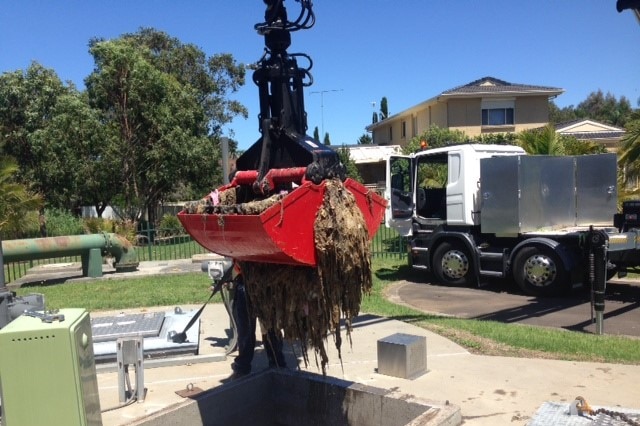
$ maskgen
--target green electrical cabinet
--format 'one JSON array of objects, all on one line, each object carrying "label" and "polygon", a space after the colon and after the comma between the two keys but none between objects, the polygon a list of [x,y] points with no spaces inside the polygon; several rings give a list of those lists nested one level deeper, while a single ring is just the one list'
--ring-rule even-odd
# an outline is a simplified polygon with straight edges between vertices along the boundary
[{"label": "green electrical cabinet", "polygon": [[22,315],[0,330],[0,390],[3,426],[102,425],[89,313],[83,309],[64,309],[44,320],[40,318]]}]

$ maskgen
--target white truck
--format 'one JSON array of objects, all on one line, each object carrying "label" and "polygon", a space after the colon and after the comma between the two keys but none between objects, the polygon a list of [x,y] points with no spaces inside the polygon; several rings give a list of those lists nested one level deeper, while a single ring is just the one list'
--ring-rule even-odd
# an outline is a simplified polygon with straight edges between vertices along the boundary
[{"label": "white truck", "polygon": [[640,264],[640,235],[638,230],[614,227],[614,216],[617,209],[616,154],[573,156],[528,156],[520,147],[504,145],[464,144],[425,150],[406,156],[391,156],[387,163],[386,197],[389,201],[386,212],[386,224],[408,238],[409,263],[413,268],[431,271],[438,281],[456,285],[480,284],[484,277],[511,277],[525,293],[533,295],[553,295],[583,284],[599,288],[603,298],[606,280]]}]

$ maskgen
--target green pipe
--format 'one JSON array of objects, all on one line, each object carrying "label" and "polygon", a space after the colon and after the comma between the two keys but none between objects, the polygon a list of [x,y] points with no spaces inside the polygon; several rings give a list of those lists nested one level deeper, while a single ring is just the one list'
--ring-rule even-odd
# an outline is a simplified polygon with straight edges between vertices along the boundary
[{"label": "green pipe", "polygon": [[2,249],[4,262],[10,262],[66,256],[85,255],[92,249],[100,249],[102,256],[109,254],[116,259],[114,266],[116,270],[135,269],[139,263],[133,245],[124,237],[111,233],[96,234],[13,240],[2,241]]}]

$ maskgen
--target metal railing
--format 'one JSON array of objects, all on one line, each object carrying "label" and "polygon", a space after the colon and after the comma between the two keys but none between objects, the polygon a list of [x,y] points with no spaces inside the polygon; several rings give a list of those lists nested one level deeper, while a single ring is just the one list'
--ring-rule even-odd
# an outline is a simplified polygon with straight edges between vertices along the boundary
[{"label": "metal railing", "polygon": [[[135,237],[134,244],[138,261],[154,261],[188,259],[197,254],[209,253],[181,229],[172,229],[150,228],[140,230]],[[395,230],[388,228],[382,223],[372,242],[371,249],[372,256],[390,258],[405,258],[407,254],[407,242],[406,238],[399,236]],[[25,275],[31,269],[40,265],[53,264],[72,264],[81,262],[80,256],[68,256],[43,259],[5,263],[5,278],[7,283],[15,280]]]},{"label": "metal railing", "polygon": [[408,239],[399,235],[395,230],[387,227],[383,224],[381,224],[372,242],[371,251],[373,257],[387,257],[403,259],[407,257],[407,249]]}]

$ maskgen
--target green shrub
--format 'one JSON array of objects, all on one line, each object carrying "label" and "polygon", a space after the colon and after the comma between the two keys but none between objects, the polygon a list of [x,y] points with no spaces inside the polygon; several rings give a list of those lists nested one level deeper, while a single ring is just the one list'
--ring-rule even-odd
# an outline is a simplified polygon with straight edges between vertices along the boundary
[{"label": "green shrub", "polygon": [[83,223],[82,219],[74,216],[70,213],[66,211],[58,209],[50,209],[45,212],[47,231],[49,237],[72,235],[80,235],[85,233],[84,223]]},{"label": "green shrub", "polygon": [[102,232],[111,233],[115,233],[116,231],[117,226],[116,222],[112,219],[102,219],[101,222],[101,230]]},{"label": "green shrub", "polygon": [[159,232],[160,236],[171,236],[185,233],[184,232],[184,229],[177,216],[170,214],[165,214],[162,218],[159,225]]},{"label": "green shrub", "polygon": [[102,224],[103,220],[100,218],[95,217],[91,217],[89,218],[85,218],[84,221],[84,225],[87,232],[91,234],[98,233],[102,232]]},{"label": "green shrub", "polygon": [[137,227],[135,223],[129,220],[123,220],[125,221],[111,222],[111,231],[108,232],[113,232],[124,237],[133,244],[137,243],[136,242]]},{"label": "green shrub", "polygon": [[89,218],[85,218],[83,219],[85,231],[88,233],[116,233],[117,224],[114,220],[94,217]]}]

